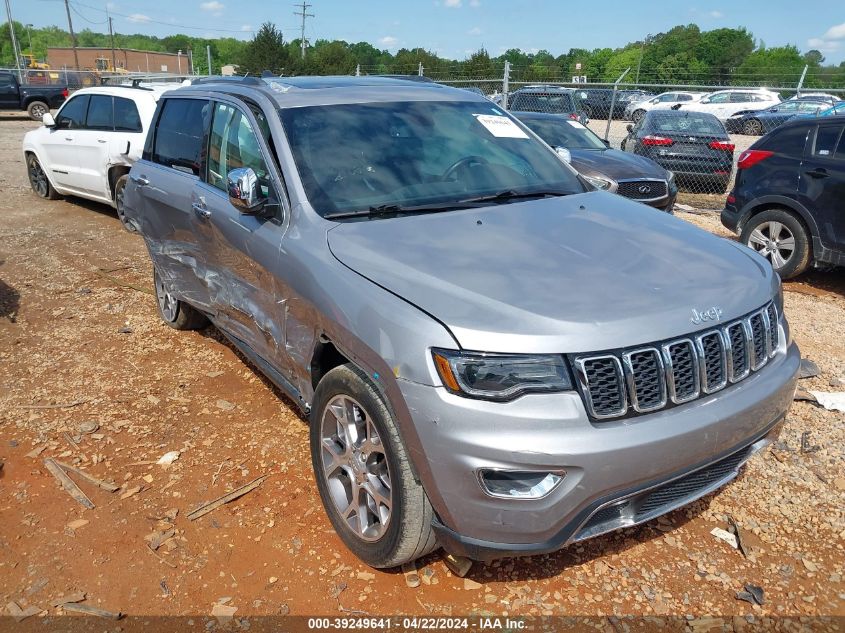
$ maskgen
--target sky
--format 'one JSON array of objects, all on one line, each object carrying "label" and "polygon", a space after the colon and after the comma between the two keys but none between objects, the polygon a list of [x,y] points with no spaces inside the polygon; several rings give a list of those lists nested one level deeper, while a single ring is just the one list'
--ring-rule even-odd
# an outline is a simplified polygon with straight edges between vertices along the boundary
[{"label": "sky", "polygon": [[[352,42],[367,41],[382,49],[423,47],[447,58],[462,59],[483,46],[493,56],[515,47],[529,52],[546,49],[556,56],[573,48],[615,48],[680,24],[697,23],[702,30],[744,26],[768,46],[794,44],[804,51],[814,48],[821,51],[829,64],[845,61],[845,3],[841,0],[815,0],[804,8],[793,0],[698,1],[658,0],[605,0],[597,2],[578,0],[402,0],[309,0],[306,38],[342,39]],[[71,0],[74,28],[107,32],[106,9],[111,10],[116,32],[161,35],[183,33],[206,37],[229,36],[249,39],[262,22],[271,21],[283,30],[287,40],[299,37],[300,20],[292,0]],[[56,25],[67,28],[64,0],[10,0],[14,20],[39,26]]]}]

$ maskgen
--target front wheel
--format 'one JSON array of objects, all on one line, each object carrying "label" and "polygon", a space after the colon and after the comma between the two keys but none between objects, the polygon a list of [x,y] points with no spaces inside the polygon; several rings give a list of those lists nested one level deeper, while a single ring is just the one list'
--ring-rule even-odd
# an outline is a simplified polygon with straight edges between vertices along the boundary
[{"label": "front wheel", "polygon": [[47,175],[37,158],[34,154],[29,154],[26,161],[29,180],[33,191],[40,197],[52,200],[60,199],[60,195],[56,192],[49,180]]},{"label": "front wheel", "polygon": [[804,272],[809,265],[811,248],[808,234],[802,223],[791,213],[782,209],[770,209],[759,214],[748,220],[741,232],[740,241],[768,259],[771,263],[774,270],[784,279],[792,278]]},{"label": "front wheel", "polygon": [[394,567],[416,559],[434,550],[436,543],[432,526],[433,511],[423,488],[414,478],[408,455],[391,412],[365,373],[352,364],[346,364],[333,369],[322,378],[316,390],[310,417],[310,440],[312,464],[320,497],[333,527],[348,548],[365,563],[376,568]]},{"label": "front wheel", "polygon": [[763,131],[762,125],[760,121],[755,119],[751,119],[746,121],[743,127],[743,134],[755,136],[762,135]]},{"label": "front wheel", "polygon": [[44,114],[49,113],[49,107],[46,103],[39,101],[34,101],[28,105],[27,112],[31,119],[37,121],[41,121]]}]

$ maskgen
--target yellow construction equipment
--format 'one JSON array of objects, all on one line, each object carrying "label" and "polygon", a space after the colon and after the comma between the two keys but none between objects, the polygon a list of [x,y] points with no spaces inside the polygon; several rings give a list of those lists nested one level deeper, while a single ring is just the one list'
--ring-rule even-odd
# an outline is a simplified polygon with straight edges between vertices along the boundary
[{"label": "yellow construction equipment", "polygon": [[34,55],[30,54],[21,54],[21,65],[26,69],[46,70],[50,68],[49,64],[42,62],[37,61]]}]

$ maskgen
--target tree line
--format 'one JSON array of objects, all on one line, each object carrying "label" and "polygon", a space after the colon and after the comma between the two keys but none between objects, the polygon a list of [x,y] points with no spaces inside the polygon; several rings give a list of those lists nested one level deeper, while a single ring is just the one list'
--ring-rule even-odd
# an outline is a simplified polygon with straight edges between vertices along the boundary
[{"label": "tree line", "polygon": [[[241,40],[231,37],[208,39],[179,34],[161,38],[142,34],[115,34],[115,47],[155,51],[193,53],[194,70],[199,74],[207,74],[206,45],[211,48],[213,71],[218,74],[223,63],[238,65],[241,73],[258,74],[265,70],[284,75],[362,74],[407,74],[416,72],[421,64],[426,75],[438,79],[480,78],[495,79],[501,78],[506,60],[511,64],[511,81],[569,81],[574,76],[587,76],[590,82],[613,82],[627,69],[626,83],[795,86],[805,66],[809,67],[805,88],[845,88],[845,63],[826,65],[824,56],[816,49],[803,52],[793,45],[768,47],[745,28],[725,28],[703,31],[695,24],[681,25],[618,48],[572,49],[557,56],[548,51],[528,52],[513,48],[495,57],[482,49],[461,60],[447,59],[423,48],[400,49],[394,53],[376,47],[369,43],[319,39],[308,47],[303,60],[299,40],[286,41],[281,32],[273,23],[264,23],[251,40]],[[30,29],[15,21],[15,32],[22,50],[44,60],[48,46],[71,46],[70,34],[57,26]],[[77,34],[77,45],[83,47],[110,47],[110,35],[85,29]],[[0,66],[14,66],[8,22],[0,26]]]}]

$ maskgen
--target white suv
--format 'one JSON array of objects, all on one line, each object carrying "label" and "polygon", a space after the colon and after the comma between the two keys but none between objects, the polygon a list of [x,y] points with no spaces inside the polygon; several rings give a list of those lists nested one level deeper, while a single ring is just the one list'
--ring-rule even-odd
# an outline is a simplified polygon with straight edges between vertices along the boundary
[{"label": "white suv", "polygon": [[123,192],[131,166],[141,157],[148,127],[153,117],[159,96],[167,90],[179,87],[176,83],[172,86],[141,87],[119,86],[103,86],[78,90],[63,105],[53,118],[48,112],[42,119],[42,126],[25,134],[23,145],[24,158],[32,188],[41,197],[55,199],[62,195],[73,195],[109,204],[116,209],[119,218],[128,231],[134,231],[134,225],[126,222],[123,210]]},{"label": "white suv", "polygon": [[675,107],[679,104],[690,104],[696,102],[707,93],[680,91],[662,93],[652,98],[643,101],[630,103],[625,110],[625,118],[632,120],[637,124],[644,116],[650,110],[671,109]]},{"label": "white suv", "polygon": [[740,111],[764,110],[778,105],[782,101],[779,93],[767,90],[739,89],[730,89],[710,93],[693,104],[683,105],[683,109],[709,113],[724,121]]}]

